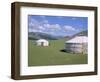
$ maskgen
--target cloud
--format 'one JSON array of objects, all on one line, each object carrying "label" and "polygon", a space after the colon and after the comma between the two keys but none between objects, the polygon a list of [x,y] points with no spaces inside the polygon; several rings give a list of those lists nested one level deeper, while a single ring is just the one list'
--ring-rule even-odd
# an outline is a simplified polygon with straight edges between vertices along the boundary
[{"label": "cloud", "polygon": [[63,27],[65,31],[76,31],[76,29],[74,27],[65,25],[64,27]]},{"label": "cloud", "polygon": [[32,28],[30,29],[35,28],[39,25],[39,22],[37,20],[33,19],[30,18],[29,21],[29,28]]},{"label": "cloud", "polygon": [[47,23],[47,21],[41,21],[43,22],[38,21],[35,19],[29,18],[29,33],[30,31],[33,32],[40,32],[46,29],[43,27],[44,22],[45,23]]},{"label": "cloud", "polygon": [[38,27],[40,30],[44,30],[46,29],[42,26],[38,26]]},{"label": "cloud", "polygon": [[50,26],[50,24],[46,23],[48,24],[43,24],[43,26],[49,28]]},{"label": "cloud", "polygon": [[47,23],[45,24],[49,23],[48,20],[43,20],[43,23]]},{"label": "cloud", "polygon": [[51,30],[60,30],[61,28],[59,24],[52,24],[46,23],[48,24],[44,24],[44,27]]},{"label": "cloud", "polygon": [[77,30],[79,29],[76,29],[73,27],[69,25],[61,25],[57,23],[56,24],[52,23],[49,23],[49,21],[45,19],[39,20],[35,19],[30,17],[29,20],[29,24],[28,22],[29,29],[28,27],[30,33],[31,32],[40,32],[54,35],[65,35],[71,33],[79,31]]}]

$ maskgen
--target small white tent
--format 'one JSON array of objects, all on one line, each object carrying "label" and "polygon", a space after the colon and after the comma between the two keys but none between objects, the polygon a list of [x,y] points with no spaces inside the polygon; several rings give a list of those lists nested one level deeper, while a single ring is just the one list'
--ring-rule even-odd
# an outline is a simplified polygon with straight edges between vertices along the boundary
[{"label": "small white tent", "polygon": [[65,42],[65,50],[68,52],[74,53],[78,53],[87,54],[87,51],[88,47],[87,49],[88,45],[88,37],[86,36],[77,36],[73,38],[68,41]]},{"label": "small white tent", "polygon": [[49,46],[49,42],[47,40],[43,39],[40,39],[36,41],[37,46]]}]

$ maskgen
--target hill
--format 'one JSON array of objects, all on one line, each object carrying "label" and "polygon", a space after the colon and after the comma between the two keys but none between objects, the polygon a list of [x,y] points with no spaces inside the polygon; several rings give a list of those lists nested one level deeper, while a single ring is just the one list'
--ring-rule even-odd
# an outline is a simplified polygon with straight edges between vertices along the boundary
[{"label": "hill", "polygon": [[82,31],[74,35],[75,36],[88,36],[88,31],[86,30],[84,31]]},{"label": "hill", "polygon": [[82,31],[71,36],[55,36],[50,34],[38,32],[29,32],[28,35],[28,39],[33,40],[43,39],[52,40],[65,39],[69,40],[70,39],[76,36],[88,36],[88,31],[86,30],[84,31]]},{"label": "hill", "polygon": [[43,39],[51,40],[55,40],[59,38],[57,37],[46,33],[36,32],[29,32],[28,34],[28,38],[32,40]]},{"label": "hill", "polygon": [[82,31],[71,36],[67,36],[63,37],[67,39],[65,40],[68,40],[74,38],[76,36],[88,36],[88,31],[86,30],[84,31]]}]

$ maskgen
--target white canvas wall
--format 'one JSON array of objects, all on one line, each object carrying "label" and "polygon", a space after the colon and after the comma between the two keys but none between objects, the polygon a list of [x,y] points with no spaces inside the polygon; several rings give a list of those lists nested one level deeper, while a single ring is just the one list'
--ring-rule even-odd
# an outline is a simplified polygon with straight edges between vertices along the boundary
[{"label": "white canvas wall", "polygon": [[37,46],[49,46],[49,42],[48,41],[44,39],[39,39],[41,40],[37,40],[36,43]]},{"label": "white canvas wall", "polygon": [[87,49],[88,45],[87,47],[88,43],[88,37],[86,36],[75,36],[75,37],[65,42],[65,46],[66,52],[74,53],[78,53],[87,54]]}]

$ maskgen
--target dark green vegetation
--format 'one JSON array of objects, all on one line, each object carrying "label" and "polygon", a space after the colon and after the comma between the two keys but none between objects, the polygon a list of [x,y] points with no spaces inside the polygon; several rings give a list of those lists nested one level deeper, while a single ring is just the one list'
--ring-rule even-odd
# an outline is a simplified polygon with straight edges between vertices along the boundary
[{"label": "dark green vegetation", "polygon": [[29,40],[28,45],[28,66],[40,66],[55,65],[63,65],[74,64],[72,65],[77,64],[86,64],[87,62],[87,54],[75,54],[63,52],[60,50],[64,49],[64,46],[65,40],[63,39],[59,40],[49,40],[50,45],[46,47],[41,46],[37,46],[34,44],[35,40]]}]

